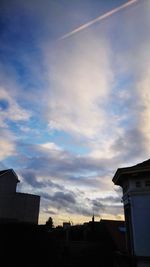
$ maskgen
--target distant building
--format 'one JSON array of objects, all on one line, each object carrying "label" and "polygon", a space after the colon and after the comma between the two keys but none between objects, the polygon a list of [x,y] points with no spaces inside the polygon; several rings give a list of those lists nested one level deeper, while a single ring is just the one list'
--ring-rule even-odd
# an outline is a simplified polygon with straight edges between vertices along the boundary
[{"label": "distant building", "polygon": [[127,245],[129,254],[135,259],[135,266],[146,267],[150,266],[150,159],[141,163],[131,167],[121,168],[118,169],[113,178],[113,181],[116,185],[120,185],[123,189],[123,200],[124,206],[125,220],[127,231]]},{"label": "distant building", "polygon": [[36,224],[38,223],[39,209],[40,200],[40,196],[30,194],[20,193],[16,192],[17,183],[19,182],[18,178],[15,172],[11,169],[7,169],[7,170],[0,171],[0,222],[19,222]]},{"label": "distant building", "polygon": [[63,229],[67,229],[71,227],[71,223],[69,222],[63,222]]},{"label": "distant building", "polygon": [[54,239],[60,242],[61,246],[60,254],[61,260],[59,266],[84,266],[89,267],[98,265],[104,267],[108,266],[111,267],[129,267],[128,260],[125,256],[121,257],[126,253],[125,238],[125,228],[124,221],[103,220],[99,221],[94,221],[92,220],[82,225],[72,225],[67,229],[62,228],[56,229],[56,227],[52,233]]}]

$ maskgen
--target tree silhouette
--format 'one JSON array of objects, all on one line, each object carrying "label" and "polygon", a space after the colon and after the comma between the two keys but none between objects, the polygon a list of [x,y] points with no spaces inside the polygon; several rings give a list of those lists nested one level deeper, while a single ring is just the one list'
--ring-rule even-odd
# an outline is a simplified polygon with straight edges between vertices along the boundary
[{"label": "tree silhouette", "polygon": [[53,221],[52,217],[51,218],[50,216],[46,222],[46,226],[47,226],[51,229],[52,229],[54,225],[53,226]]}]

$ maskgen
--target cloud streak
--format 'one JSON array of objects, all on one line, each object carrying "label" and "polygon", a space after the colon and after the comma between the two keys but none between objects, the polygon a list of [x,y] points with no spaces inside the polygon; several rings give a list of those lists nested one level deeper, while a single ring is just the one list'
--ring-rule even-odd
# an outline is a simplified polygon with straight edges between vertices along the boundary
[{"label": "cloud streak", "polygon": [[59,40],[62,40],[72,36],[73,35],[89,27],[98,22],[103,20],[124,9],[138,2],[138,0],[132,0],[118,7],[113,9],[110,11],[109,11],[102,15],[84,24],[72,31],[62,36]]}]

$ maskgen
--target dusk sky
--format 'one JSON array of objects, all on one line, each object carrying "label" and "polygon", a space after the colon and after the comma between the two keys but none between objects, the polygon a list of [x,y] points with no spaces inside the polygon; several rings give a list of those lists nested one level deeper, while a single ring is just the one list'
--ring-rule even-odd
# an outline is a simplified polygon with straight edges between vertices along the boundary
[{"label": "dusk sky", "polygon": [[96,220],[104,219],[123,219],[123,209],[121,201],[121,190],[111,182],[118,167],[130,166],[150,158],[150,4],[150,0],[25,0],[0,0],[0,169],[13,168],[18,175],[21,182],[18,187],[18,191],[41,195],[41,199],[39,223],[44,223],[51,215],[55,225],[61,224],[65,221],[70,221],[75,224],[90,221],[94,212]]}]

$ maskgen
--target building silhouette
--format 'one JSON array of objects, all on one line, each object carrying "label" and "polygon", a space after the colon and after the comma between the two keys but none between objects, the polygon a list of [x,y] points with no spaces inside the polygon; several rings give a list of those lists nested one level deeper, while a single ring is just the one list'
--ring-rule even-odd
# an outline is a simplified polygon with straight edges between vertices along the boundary
[{"label": "building silhouette", "polygon": [[16,192],[17,183],[19,182],[18,178],[16,174],[13,169],[8,169],[6,170],[0,171],[0,222],[15,222],[28,223],[37,224],[38,222],[39,210],[40,200],[40,196],[29,194]]},{"label": "building silhouette", "polygon": [[123,190],[123,200],[125,217],[125,221],[127,232],[127,248],[130,255],[134,260],[135,266],[142,267],[146,267],[150,266],[150,159],[141,163],[131,167],[119,168],[116,172],[113,178],[113,182],[117,185],[121,186]]}]

